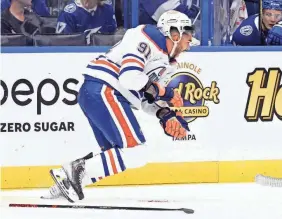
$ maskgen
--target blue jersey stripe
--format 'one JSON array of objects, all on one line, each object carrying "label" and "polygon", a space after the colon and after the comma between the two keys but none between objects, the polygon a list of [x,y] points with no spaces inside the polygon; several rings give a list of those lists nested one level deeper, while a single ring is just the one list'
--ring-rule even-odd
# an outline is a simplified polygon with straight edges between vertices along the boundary
[{"label": "blue jersey stripe", "polygon": [[159,47],[159,49],[160,49],[167,54],[168,53],[166,45],[166,37],[153,25],[146,25],[143,29],[143,31],[155,45]]},{"label": "blue jersey stripe", "polygon": [[143,62],[143,65],[145,63],[144,59],[141,57],[134,54],[129,53],[125,55],[124,54],[123,58],[129,57],[131,57],[129,56],[134,57],[138,59]]},{"label": "blue jersey stripe", "polygon": [[101,55],[95,59],[98,60],[101,58],[104,58],[105,59],[109,62],[115,65],[119,68],[122,67],[120,65],[107,58],[106,56],[102,55]]},{"label": "blue jersey stripe", "polygon": [[131,90],[129,91],[139,99],[142,99],[143,97],[143,92],[141,91],[137,91]]},{"label": "blue jersey stripe", "polygon": [[139,67],[131,66],[123,68],[120,72],[120,74],[121,76],[124,72],[129,71],[135,70],[138,71],[143,72],[143,69]]},{"label": "blue jersey stripe", "polygon": [[120,152],[118,148],[115,148],[115,149],[119,163],[122,171],[123,171],[127,168],[125,166],[122,158]]},{"label": "blue jersey stripe", "polygon": [[108,59],[106,60],[113,64],[117,66],[118,68],[122,67],[120,65]]}]

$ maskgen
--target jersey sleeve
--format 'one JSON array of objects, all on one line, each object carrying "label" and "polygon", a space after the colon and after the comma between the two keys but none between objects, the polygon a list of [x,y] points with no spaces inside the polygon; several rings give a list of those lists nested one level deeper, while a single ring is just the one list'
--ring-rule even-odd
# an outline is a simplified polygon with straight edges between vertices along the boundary
[{"label": "jersey sleeve", "polygon": [[250,45],[251,42],[249,41],[252,39],[251,35],[241,34],[243,33],[241,33],[244,28],[246,29],[251,27],[249,27],[239,26],[233,34],[232,39],[232,44],[238,46],[245,46]]},{"label": "jersey sleeve", "polygon": [[151,56],[152,51],[151,46],[146,40],[139,36],[137,36],[141,34],[141,31],[137,32],[133,30],[129,30],[125,35],[119,48],[123,47],[123,50],[120,70],[119,75],[119,79],[121,84],[125,87],[130,90],[134,90],[138,91],[142,89],[148,82],[149,78],[144,72],[144,68]]},{"label": "jersey sleeve", "polygon": [[190,18],[195,18],[198,14],[200,10],[198,7],[193,4],[192,5],[189,9],[188,6],[181,3],[180,5],[173,9],[175,10],[185,14]]},{"label": "jersey sleeve", "polygon": [[252,16],[243,21],[240,26],[236,29],[232,36],[232,44],[238,46],[251,46],[262,45],[263,40],[258,30],[258,24],[255,24],[258,22],[258,18],[254,18],[254,16]]},{"label": "jersey sleeve", "polygon": [[2,12],[6,9],[10,7],[10,3],[11,4],[9,0],[1,0],[1,12]]},{"label": "jersey sleeve", "polygon": [[151,18],[157,22],[160,16],[165,12],[169,10],[175,10],[181,12],[185,14],[189,17],[191,18],[195,18],[199,12],[200,9],[194,5],[191,6],[190,9],[188,8],[187,4],[183,4],[182,1],[178,0],[157,0],[153,1],[149,0],[141,0],[140,2],[142,6],[148,15],[152,17]]},{"label": "jersey sleeve", "polygon": [[121,84],[126,88],[130,90],[134,90],[138,91],[142,89],[147,83],[149,79],[147,75],[143,72],[145,63],[144,57],[143,59],[142,56],[134,54],[135,53],[126,53],[123,57],[119,75],[119,79]]},{"label": "jersey sleeve", "polygon": [[117,24],[113,8],[111,5],[106,4],[103,6],[104,8],[105,17],[104,15],[105,23],[99,31],[99,32],[104,33],[113,33],[115,32],[117,28]]},{"label": "jersey sleeve", "polygon": [[46,1],[44,0],[34,0],[32,1],[33,5],[33,7],[32,5],[34,11],[39,15],[42,16],[50,16],[50,14],[48,10],[48,8],[46,4]]},{"label": "jersey sleeve", "polygon": [[157,0],[153,5],[152,2],[147,0],[146,4],[144,4],[145,8],[146,11],[151,14],[151,17],[157,22],[159,18],[162,14],[168,10],[171,10],[176,8],[181,4],[180,1],[181,0],[168,0],[170,1],[164,0]]},{"label": "jersey sleeve", "polygon": [[67,13],[69,12],[62,11],[59,17],[58,18],[57,26],[56,29],[56,33],[60,33],[67,34],[75,33],[76,31],[76,23],[75,18],[72,13]]}]

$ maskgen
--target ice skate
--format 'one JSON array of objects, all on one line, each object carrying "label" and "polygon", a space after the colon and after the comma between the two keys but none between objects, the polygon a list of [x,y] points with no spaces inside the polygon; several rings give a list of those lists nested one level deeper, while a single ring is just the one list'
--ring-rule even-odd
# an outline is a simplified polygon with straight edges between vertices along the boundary
[{"label": "ice skate", "polygon": [[62,194],[68,201],[73,202],[84,199],[84,196],[82,186],[82,180],[85,174],[85,163],[84,159],[79,159],[65,165],[64,164],[62,168],[50,170],[50,173],[53,179],[60,190]]}]

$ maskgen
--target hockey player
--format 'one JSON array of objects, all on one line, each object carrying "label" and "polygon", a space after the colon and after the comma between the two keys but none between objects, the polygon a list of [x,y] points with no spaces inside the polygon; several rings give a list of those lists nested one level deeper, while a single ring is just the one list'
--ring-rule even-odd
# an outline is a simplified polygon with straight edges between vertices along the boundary
[{"label": "hockey player", "polygon": [[82,33],[86,31],[91,31],[91,33],[115,33],[117,26],[113,8],[112,5],[106,4],[104,0],[73,0],[75,1],[65,6],[64,10],[59,14],[56,31],[58,33],[70,34],[73,33]]},{"label": "hockey player", "polygon": [[262,31],[259,30],[259,16],[258,14],[251,16],[242,22],[241,24],[234,33],[232,38],[232,42],[234,45],[243,46],[247,46],[266,45],[265,41],[268,34],[268,32],[277,22],[281,20],[282,16],[282,0],[263,0],[263,4],[262,6],[263,10],[262,17]]},{"label": "hockey player", "polygon": [[[92,184],[106,177],[121,173],[126,170],[143,166],[147,163],[144,146],[135,147],[145,143],[145,138],[131,107],[140,108],[141,100],[147,104],[145,108],[158,118],[165,134],[172,137],[184,137],[189,130],[187,122],[183,118],[180,112],[174,112],[168,107],[161,107],[155,102],[164,101],[176,107],[183,107],[183,101],[181,96],[171,88],[165,87],[157,82],[164,74],[165,67],[170,65],[180,53],[189,49],[189,44],[192,38],[193,27],[190,20],[186,15],[176,11],[168,11],[160,17],[157,27],[152,25],[141,25],[126,32],[122,40],[105,54],[90,62],[85,72],[85,80],[80,89],[78,97],[78,102],[82,110],[89,121],[102,152],[96,155],[92,153],[69,163],[58,169],[52,169],[50,173],[56,184],[50,190],[53,197],[57,197],[61,194],[71,202],[75,202],[84,198],[83,188],[87,185]],[[154,74],[158,69],[162,70]]]},{"label": "hockey player", "polygon": [[194,4],[192,4],[192,0],[154,0],[156,1],[148,0],[140,0],[139,5],[139,23],[142,24],[156,24],[160,16],[165,12],[169,10],[175,10],[185,14],[190,18],[195,19],[200,11],[200,9]]},{"label": "hockey player", "polygon": [[281,20],[278,24],[274,25],[274,26],[269,32],[267,36],[266,41],[267,45],[271,45],[282,46],[282,22]]}]

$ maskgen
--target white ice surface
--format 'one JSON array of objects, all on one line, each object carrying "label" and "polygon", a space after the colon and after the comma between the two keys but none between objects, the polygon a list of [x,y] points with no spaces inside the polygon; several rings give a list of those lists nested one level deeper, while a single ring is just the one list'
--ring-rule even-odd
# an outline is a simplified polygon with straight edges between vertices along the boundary
[{"label": "white ice surface", "polygon": [[102,210],[39,208],[14,208],[8,207],[8,203],[50,204],[54,205],[63,204],[70,204],[65,199],[55,200],[43,200],[38,198],[48,190],[37,190],[1,191],[1,204],[0,219],[29,219],[33,218],[40,219],[96,219],[100,218],[105,219],[168,219],[166,218],[186,219],[190,218],[197,219],[282,219],[282,188],[275,188],[262,186],[251,183],[247,184],[202,184],[180,185],[147,186],[117,187],[108,187],[90,188],[85,190],[85,199],[75,204],[88,205],[103,205],[126,206],[156,207],[167,208],[180,208],[182,207],[194,209],[195,213],[191,215],[186,214],[182,212],[168,212],[134,211]]}]

